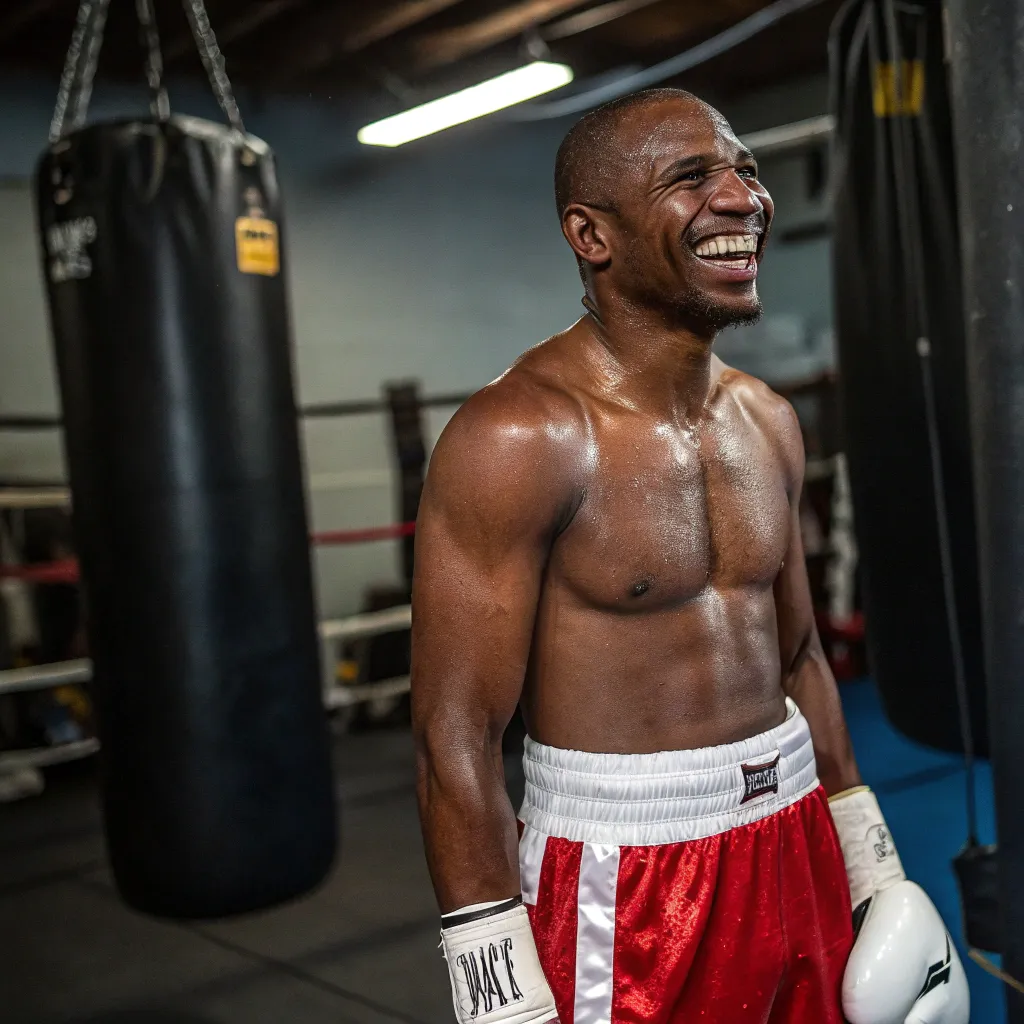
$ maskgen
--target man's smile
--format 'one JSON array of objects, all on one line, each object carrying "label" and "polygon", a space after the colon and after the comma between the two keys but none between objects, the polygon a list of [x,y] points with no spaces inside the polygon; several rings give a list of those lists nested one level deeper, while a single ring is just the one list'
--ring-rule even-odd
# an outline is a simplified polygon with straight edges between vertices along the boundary
[{"label": "man's smile", "polygon": [[694,254],[700,261],[720,274],[727,274],[731,280],[751,280],[756,277],[758,266],[758,252],[762,236],[760,233],[720,233],[703,238],[692,246]]}]

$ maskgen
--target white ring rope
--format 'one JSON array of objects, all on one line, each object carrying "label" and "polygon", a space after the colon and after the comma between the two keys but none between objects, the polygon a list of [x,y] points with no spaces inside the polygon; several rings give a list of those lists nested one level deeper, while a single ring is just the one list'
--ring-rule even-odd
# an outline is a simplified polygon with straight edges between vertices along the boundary
[{"label": "white ring rope", "polygon": [[[0,671],[0,695],[48,688],[91,681],[92,675],[92,663],[88,658],[50,664]],[[321,641],[328,642],[375,636],[408,628],[411,624],[411,606],[405,605],[377,612],[365,613],[340,619],[323,621],[318,625]],[[341,691],[347,695],[344,699],[335,698],[332,707],[374,700],[408,691],[408,677],[398,677],[394,679],[348,687],[332,687],[330,692]]]}]

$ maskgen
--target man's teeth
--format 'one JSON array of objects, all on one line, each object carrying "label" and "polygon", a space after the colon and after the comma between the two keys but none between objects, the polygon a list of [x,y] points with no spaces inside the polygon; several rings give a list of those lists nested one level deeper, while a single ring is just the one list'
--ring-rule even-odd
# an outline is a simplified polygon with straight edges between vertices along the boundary
[{"label": "man's teeth", "polygon": [[734,254],[744,258],[749,255],[755,254],[757,249],[757,235],[719,235],[702,241],[695,249],[696,254],[701,257],[707,257],[726,256]]}]

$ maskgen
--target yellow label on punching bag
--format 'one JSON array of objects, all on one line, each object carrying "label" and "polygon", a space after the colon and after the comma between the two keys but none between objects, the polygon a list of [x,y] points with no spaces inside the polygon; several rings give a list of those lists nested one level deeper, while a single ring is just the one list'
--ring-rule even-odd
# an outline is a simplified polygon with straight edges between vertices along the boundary
[{"label": "yellow label on punching bag", "polygon": [[899,61],[899,74],[897,78],[897,63],[892,61],[876,63],[873,67],[873,106],[875,116],[879,118],[897,116],[918,116],[921,111],[925,86],[924,63],[921,59],[905,60]]},{"label": "yellow label on punching bag", "polygon": [[279,274],[280,266],[279,237],[276,223],[268,219],[256,217],[241,217],[236,220],[236,245],[238,270],[243,273],[273,276]]}]

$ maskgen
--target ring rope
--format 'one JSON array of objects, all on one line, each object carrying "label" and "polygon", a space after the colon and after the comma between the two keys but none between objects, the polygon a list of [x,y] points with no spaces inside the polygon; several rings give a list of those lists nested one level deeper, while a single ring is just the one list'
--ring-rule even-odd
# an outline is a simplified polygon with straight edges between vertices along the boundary
[{"label": "ring rope", "polygon": [[[77,559],[69,558],[50,562],[24,565],[0,565],[0,579],[13,579],[35,584],[75,584],[81,579]],[[336,546],[399,539],[411,536],[415,533],[416,525],[414,521],[397,524],[367,528],[319,532],[311,535],[311,543],[316,546]]]},{"label": "ring rope", "polygon": [[[322,643],[334,643],[406,630],[411,626],[411,605],[403,605],[375,612],[365,612],[339,619],[323,620],[317,626]],[[72,684],[88,682],[92,679],[92,661],[84,658],[67,661],[0,671],[0,695]],[[408,677],[398,677],[355,687],[332,687],[330,693],[344,689],[348,696],[333,698],[333,707],[399,694],[408,690]]]}]

